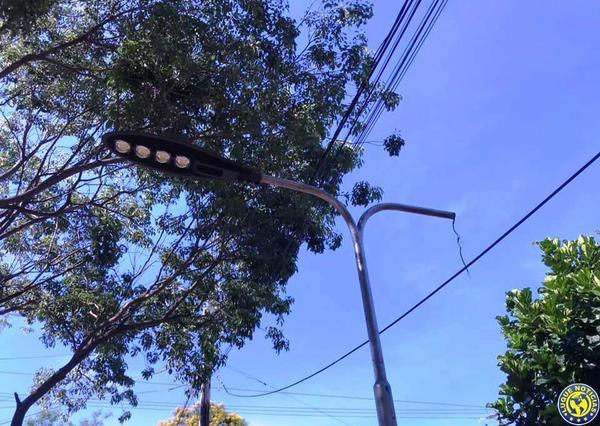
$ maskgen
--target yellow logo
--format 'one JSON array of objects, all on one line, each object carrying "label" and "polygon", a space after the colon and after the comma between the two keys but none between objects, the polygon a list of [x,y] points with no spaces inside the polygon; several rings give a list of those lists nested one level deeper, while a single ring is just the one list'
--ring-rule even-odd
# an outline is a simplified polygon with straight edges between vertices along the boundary
[{"label": "yellow logo", "polygon": [[584,425],[590,423],[597,417],[599,408],[599,400],[598,395],[594,389],[587,385],[579,383],[575,383],[568,386],[560,393],[557,404],[561,417],[568,423],[574,425]]}]

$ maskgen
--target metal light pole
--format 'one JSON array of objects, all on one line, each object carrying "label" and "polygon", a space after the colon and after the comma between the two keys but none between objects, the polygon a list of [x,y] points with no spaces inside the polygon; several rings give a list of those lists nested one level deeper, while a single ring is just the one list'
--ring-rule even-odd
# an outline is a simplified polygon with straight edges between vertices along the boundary
[{"label": "metal light pole", "polygon": [[325,201],[336,209],[348,226],[352,239],[362,298],[364,312],[369,340],[372,361],[375,377],[374,392],[379,426],[396,426],[397,422],[391,388],[387,379],[379,333],[370,284],[364,247],[363,237],[365,226],[369,218],[380,211],[392,210],[449,219],[455,219],[455,213],[395,203],[380,203],[369,208],[361,216],[357,224],[344,204],[327,192],[310,185],[275,177],[262,175],[260,183],[271,185],[313,195]]},{"label": "metal light pole", "polygon": [[109,149],[118,155],[138,164],[163,171],[195,178],[205,178],[228,181],[234,181],[270,185],[316,196],[334,207],[347,224],[352,238],[356,264],[357,268],[375,378],[374,391],[379,426],[397,426],[397,422],[391,388],[387,379],[369,278],[363,240],[364,228],[369,218],[380,211],[391,210],[449,219],[455,219],[455,213],[395,203],[381,203],[373,206],[364,212],[356,223],[345,205],[332,195],[314,186],[281,178],[266,175],[239,164],[207,152],[194,145],[150,135],[126,132],[112,132],[104,135],[102,139]]},{"label": "metal light pole", "polygon": [[200,410],[200,426],[209,426],[210,420],[210,386],[211,388],[210,377],[202,386],[202,394]]}]

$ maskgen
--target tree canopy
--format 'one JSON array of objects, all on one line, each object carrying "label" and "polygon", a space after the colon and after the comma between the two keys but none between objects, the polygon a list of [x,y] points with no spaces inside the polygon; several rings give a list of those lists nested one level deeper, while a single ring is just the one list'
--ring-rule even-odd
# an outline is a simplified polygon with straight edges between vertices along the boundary
[{"label": "tree canopy", "polygon": [[70,421],[65,423],[63,416],[58,412],[50,410],[43,410],[32,417],[28,418],[25,422],[25,426],[103,426],[104,424],[103,420],[109,417],[108,415],[104,415],[100,412],[94,412],[91,417],[81,420],[76,424]]},{"label": "tree canopy", "polygon": [[498,410],[500,425],[561,425],[565,423],[560,417],[556,403],[560,392],[571,383],[583,383],[600,390],[600,246],[592,236],[582,236],[573,241],[561,241],[557,239],[546,239],[538,244],[542,251],[543,262],[549,269],[543,284],[538,290],[539,296],[534,299],[532,289],[513,290],[507,294],[506,303],[508,314],[497,318],[507,342],[508,350],[499,357],[499,366],[507,376],[507,381],[500,386],[500,398],[489,406]]},{"label": "tree canopy", "polygon": [[[48,0],[40,1],[7,1],[0,3],[0,309],[0,318],[6,322],[7,314],[17,314],[39,327],[42,341],[48,347],[63,345],[72,350],[72,358],[57,370],[39,370],[30,394],[18,396],[13,425],[20,425],[32,404],[61,404],[66,415],[82,408],[91,396],[136,405],[135,384],[127,364],[134,357],[144,359],[143,381],[152,377],[158,364],[196,393],[205,377],[226,360],[225,349],[242,346],[260,327],[278,352],[288,347],[280,327],[293,302],[284,289],[289,278],[296,270],[296,256],[302,244],[315,253],[340,246],[341,237],[334,229],[335,212],[326,204],[292,192],[207,181],[186,181],[131,167],[112,157],[100,146],[99,137],[108,130],[138,130],[183,140],[275,175],[307,182],[315,173],[330,129],[346,108],[347,90],[365,82],[372,59],[361,28],[371,16],[371,6],[361,0],[342,3],[326,0],[296,21],[288,16],[286,3],[279,0],[221,0],[180,2],[176,0]],[[314,181],[329,192],[340,196],[342,177],[362,164],[361,151],[345,145]],[[347,198],[359,205],[382,197],[380,189],[361,181]],[[394,95],[374,86],[369,102]],[[398,140],[386,148],[397,155]]]}]

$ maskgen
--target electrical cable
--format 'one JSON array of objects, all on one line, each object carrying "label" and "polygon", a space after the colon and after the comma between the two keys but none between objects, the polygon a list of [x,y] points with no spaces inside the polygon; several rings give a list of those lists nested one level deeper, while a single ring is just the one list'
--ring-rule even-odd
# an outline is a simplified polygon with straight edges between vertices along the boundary
[{"label": "electrical cable", "polygon": [[[272,389],[275,389],[275,387],[271,386],[264,381],[256,377],[242,371],[236,368],[226,365],[225,367],[251,380],[257,381],[259,383]],[[310,408],[325,414],[325,411],[313,406],[310,404],[292,395],[285,395]],[[349,424],[337,417],[333,415],[329,414],[328,417],[329,417],[344,425],[350,426]],[[226,392],[227,392],[222,382],[220,383],[224,388]]]},{"label": "electrical cable", "polygon": [[26,356],[6,357],[2,357],[1,356],[0,361],[17,360],[38,359],[54,358],[59,357],[71,356],[73,354],[56,354],[54,355],[32,356]]},{"label": "electrical cable", "polygon": [[[386,91],[395,91],[399,82],[403,77],[426,39],[446,4],[447,0],[435,0],[429,7],[423,18],[418,26],[417,32],[412,36],[407,46],[395,66],[391,76],[385,86]],[[367,136],[380,116],[384,108],[383,98],[379,98],[371,108],[367,118],[363,124],[364,128],[359,134],[357,138],[357,142],[353,145],[357,148],[362,147]],[[332,158],[332,162],[339,156],[343,148],[347,143],[358,121],[358,117],[352,124],[341,144],[340,143]],[[394,48],[395,50],[408,25],[413,17],[419,4],[417,3],[411,14],[401,35],[396,41]],[[392,51],[384,64],[377,79],[377,83],[389,61]],[[359,117],[368,103],[368,98],[360,112]],[[376,87],[372,87],[373,92]]]},{"label": "electrical cable", "polygon": [[[419,25],[417,30],[409,42],[396,65],[392,74],[386,85],[386,91],[390,91],[394,92],[406,73],[437,20],[446,5],[446,0],[436,0],[429,8]],[[384,104],[382,99],[379,99],[375,106],[371,110],[366,120],[364,129],[357,139],[357,144],[361,146],[370,133],[372,129],[384,110]]]},{"label": "electrical cable", "polygon": [[[466,404],[446,402],[413,400],[398,399],[394,399],[394,402],[401,404],[430,405],[435,406],[439,406],[441,410],[455,409],[464,410],[488,410],[484,405]],[[373,401],[373,397],[346,395],[303,392],[284,392],[282,394],[288,395],[305,396],[314,398],[337,399],[363,401]],[[0,400],[5,401],[14,401],[13,393],[7,392],[0,392]],[[172,404],[164,401],[140,401],[140,404],[151,404],[155,405],[168,404]],[[230,388],[228,389],[246,392],[259,392],[261,390],[244,388]],[[96,398],[90,398],[89,401],[104,402],[108,403],[110,402]],[[434,410],[437,408],[427,407],[414,409],[427,410]],[[216,387],[215,391],[220,391]]]},{"label": "electrical cable", "polygon": [[[431,291],[414,305],[378,332],[381,334],[388,330],[416,310],[465,271],[477,262],[490,251],[519,227],[582,173],[600,158],[600,151],[588,161],[547,196],[513,225],[490,244],[474,258],[447,279],[437,287]],[[228,392],[233,396],[244,398],[249,398],[260,397],[274,394],[291,388],[310,379],[323,372],[340,362],[369,343],[368,339],[328,364],[309,375],[290,384],[272,391],[248,395],[235,394]]]},{"label": "electrical cable", "polygon": [[[376,409],[371,407],[365,407],[361,408],[308,406],[304,407],[294,406],[226,404],[228,408],[239,410],[285,411],[309,412],[332,413],[360,413],[365,414],[376,413]],[[397,411],[401,414],[483,414],[489,415],[492,410],[484,408],[399,408]],[[171,409],[182,408],[175,402],[153,401],[140,401],[134,408],[145,409],[143,408]],[[95,398],[91,398],[86,401],[86,407],[119,409],[119,405],[112,404],[108,401]],[[0,406],[0,408],[14,408],[14,404],[9,406]],[[367,398],[371,403],[374,398]]]},{"label": "electrical cable", "polygon": [[[416,48],[411,39],[411,44],[413,48],[405,50],[402,56],[402,60],[398,64],[391,79],[386,87],[387,91],[395,91],[407,72],[421,48],[423,44],[428,37],[437,20],[447,4],[447,0],[443,0],[440,4],[439,0],[438,2],[431,5],[430,12],[434,11],[433,18],[428,21],[431,15],[429,12],[421,23],[419,33],[427,26],[422,37],[417,41],[415,36]],[[384,109],[383,102],[380,100],[372,109],[366,121],[365,128],[358,138],[357,144],[362,145],[372,130],[375,124],[380,117]],[[437,5],[437,10],[434,9]]]},{"label": "electrical cable", "polygon": [[317,176],[319,171],[323,164],[324,160],[328,155],[349,118],[360,99],[364,90],[368,87],[370,80],[396,32],[398,30],[400,23],[405,15],[407,8],[409,4],[409,0],[406,0],[396,18],[390,30],[379,47],[373,60],[368,74],[364,82],[359,87],[356,93],[337,126],[335,131],[319,160],[309,180],[311,183]]},{"label": "electrical cable", "polygon": [[[418,0],[412,9],[409,17],[405,21],[401,32],[397,37],[392,48],[388,54],[384,63],[374,81],[370,85],[370,89],[356,115],[356,119],[352,123],[347,132],[345,137],[339,145],[329,162],[335,164],[335,161],[339,156],[343,148],[347,143],[359,119],[368,105],[371,97],[375,91],[382,76],[405,33],[415,14],[420,4],[421,0]],[[341,131],[341,127],[339,133],[336,129],[336,133],[330,144],[335,143],[337,136]],[[407,11],[411,8],[412,3],[408,6]],[[383,101],[380,98],[376,104]]]}]

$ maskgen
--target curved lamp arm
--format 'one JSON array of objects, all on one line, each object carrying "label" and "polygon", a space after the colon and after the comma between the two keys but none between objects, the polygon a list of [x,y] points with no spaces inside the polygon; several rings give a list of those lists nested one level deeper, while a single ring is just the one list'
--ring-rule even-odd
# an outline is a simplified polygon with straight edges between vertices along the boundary
[{"label": "curved lamp arm", "polygon": [[379,212],[387,210],[404,212],[448,219],[455,220],[456,214],[452,212],[427,208],[397,203],[380,203],[368,208],[360,217],[357,225],[360,233],[362,233],[369,218]]},{"label": "curved lamp arm", "polygon": [[260,183],[278,187],[286,188],[298,192],[309,194],[317,197],[323,200],[336,209],[348,225],[353,236],[358,235],[358,229],[352,216],[344,204],[331,194],[317,187],[299,182],[267,175],[262,175],[261,178]]}]

